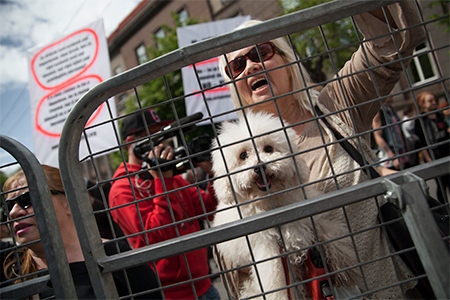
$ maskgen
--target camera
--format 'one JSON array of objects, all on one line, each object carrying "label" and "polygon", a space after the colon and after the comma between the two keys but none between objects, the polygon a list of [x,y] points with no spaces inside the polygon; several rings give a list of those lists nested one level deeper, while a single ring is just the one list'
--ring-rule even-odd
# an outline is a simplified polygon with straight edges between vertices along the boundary
[{"label": "camera", "polygon": [[135,144],[133,150],[135,155],[148,164],[151,168],[156,167],[160,168],[162,172],[173,169],[174,174],[180,174],[191,168],[195,162],[211,161],[210,148],[212,137],[208,135],[204,135],[194,138],[191,142],[187,144],[187,147],[183,146],[176,147],[174,151],[174,158],[171,160],[167,160],[159,158],[149,158],[148,156],[154,145],[158,145],[169,138],[176,137],[180,145],[181,143],[181,135],[197,127],[195,124],[189,124],[201,118],[204,116],[200,113],[196,113],[196,114],[183,118],[163,128],[158,132],[147,138]]},{"label": "camera", "polygon": [[189,161],[193,163],[201,162],[205,162],[211,161],[210,147],[212,138],[208,135],[203,135],[195,138],[187,145],[188,150],[187,152],[184,146],[178,147],[175,150],[174,158],[177,162],[176,167],[177,170],[185,170],[191,168]]},{"label": "camera", "polygon": [[154,145],[158,145],[150,139],[147,139],[142,142],[136,144],[133,150],[136,156],[147,163],[151,167],[159,167],[163,172],[172,169],[175,174],[180,174],[191,168],[193,163],[194,164],[198,162],[211,161],[210,146],[212,138],[208,135],[203,135],[195,138],[186,146],[188,147],[180,146],[174,149],[174,158],[171,160],[167,160],[159,158],[149,158],[148,156]]}]

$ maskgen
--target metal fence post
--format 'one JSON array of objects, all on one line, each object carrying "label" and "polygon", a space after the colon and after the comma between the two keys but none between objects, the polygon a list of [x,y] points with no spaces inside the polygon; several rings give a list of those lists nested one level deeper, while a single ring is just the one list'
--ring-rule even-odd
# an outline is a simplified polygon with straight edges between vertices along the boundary
[{"label": "metal fence post", "polygon": [[[39,197],[40,201],[33,201],[33,207],[36,215],[36,219],[48,266],[50,277],[54,290],[56,299],[77,299],[77,296],[69,266],[64,248],[61,236],[48,185],[45,174],[39,162],[30,150],[17,141],[4,135],[0,135],[0,146],[12,155],[21,166],[25,174],[27,180],[30,193],[35,197]],[[21,283],[16,286],[12,286],[1,293],[3,299],[12,298],[21,298],[31,296],[29,292],[38,292],[40,291],[29,287],[25,288]],[[42,278],[37,278],[32,280],[40,283],[38,284],[42,286]],[[28,280],[26,286],[31,285]]]},{"label": "metal fence post", "polygon": [[403,176],[404,182],[399,186],[388,179],[384,179],[388,185],[390,185],[396,195],[393,199],[401,210],[406,224],[417,251],[435,294],[438,299],[450,299],[449,288],[449,257],[447,249],[445,247],[434,220],[427,202],[428,190],[427,192],[426,184],[423,179],[409,172],[405,172]]}]

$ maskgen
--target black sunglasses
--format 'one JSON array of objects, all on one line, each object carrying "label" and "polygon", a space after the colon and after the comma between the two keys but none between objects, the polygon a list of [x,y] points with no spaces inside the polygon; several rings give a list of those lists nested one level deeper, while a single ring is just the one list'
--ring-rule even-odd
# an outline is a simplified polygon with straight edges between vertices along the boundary
[{"label": "black sunglasses", "polygon": [[256,45],[258,46],[253,47],[250,51],[243,55],[237,57],[228,63],[228,65],[224,67],[225,72],[229,78],[235,78],[241,74],[245,69],[247,61],[247,58],[254,62],[266,61],[272,58],[277,50],[281,54],[282,52],[271,42],[266,42]]},{"label": "black sunglasses", "polygon": [[[7,208],[7,211],[10,212],[13,208],[16,203],[23,209],[26,209],[32,206],[32,202],[31,197],[29,191],[26,192],[14,198],[5,200],[5,204]],[[62,191],[50,190],[51,195],[61,194],[65,194],[66,193]]]},{"label": "black sunglasses", "polygon": [[7,206],[7,211],[10,212],[13,208],[16,203],[21,207],[21,208],[26,209],[33,205],[32,204],[30,194],[28,191],[16,197],[11,199],[7,199],[5,202],[6,208]]}]

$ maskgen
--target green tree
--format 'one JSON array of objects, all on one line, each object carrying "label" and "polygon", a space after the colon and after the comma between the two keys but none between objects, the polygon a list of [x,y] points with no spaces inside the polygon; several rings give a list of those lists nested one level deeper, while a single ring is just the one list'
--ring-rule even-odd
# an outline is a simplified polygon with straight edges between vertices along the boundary
[{"label": "green tree", "polygon": [[[181,70],[166,74],[162,77],[157,78],[139,87],[138,92],[138,96],[139,100],[134,96],[127,100],[126,107],[126,114],[143,107],[154,107],[160,117],[167,120],[173,120],[177,117],[180,118],[186,115],[184,100],[172,101],[166,101],[170,99],[179,98],[183,96],[183,88]],[[161,27],[165,34],[164,38],[153,35],[155,45],[147,46],[147,53],[150,60],[154,59],[177,49],[178,49],[178,42],[176,28],[183,26],[177,13],[172,12],[172,18],[175,24],[175,28],[164,24]],[[189,18],[185,25],[190,25],[199,23],[195,19]]]},{"label": "green tree", "polygon": [[[313,81],[318,82],[324,81],[342,67],[347,60],[349,60],[352,54],[357,48],[357,36],[352,22],[350,18],[346,18],[335,22],[325,24],[318,28],[313,28],[290,35],[290,38],[306,69],[309,71]],[[332,0],[279,0],[282,6],[285,14],[304,9],[331,1]]]},{"label": "green tree", "polygon": [[439,14],[434,14],[429,17],[432,19],[438,19],[437,23],[441,26],[442,26],[445,32],[450,32],[450,27],[449,8],[450,0],[435,0],[433,1],[428,2],[430,3],[425,3],[427,4],[431,7],[439,6],[441,8],[442,12],[443,15]]},{"label": "green tree", "polygon": [[4,172],[0,171],[0,186],[2,187],[8,177]]}]

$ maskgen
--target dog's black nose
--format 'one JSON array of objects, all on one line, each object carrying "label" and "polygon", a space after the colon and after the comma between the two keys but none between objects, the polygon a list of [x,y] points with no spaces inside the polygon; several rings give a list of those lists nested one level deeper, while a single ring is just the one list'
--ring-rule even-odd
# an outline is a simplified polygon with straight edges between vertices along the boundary
[{"label": "dog's black nose", "polygon": [[259,175],[263,173],[264,173],[265,169],[265,165],[259,165],[254,168],[254,172]]}]

